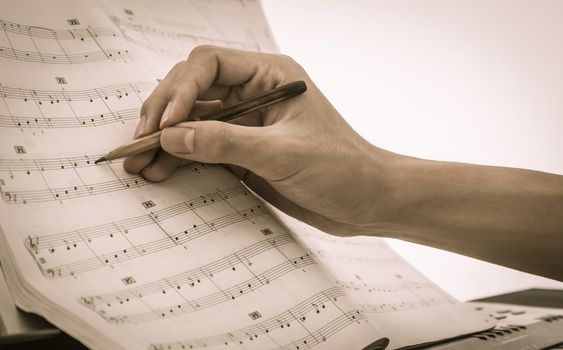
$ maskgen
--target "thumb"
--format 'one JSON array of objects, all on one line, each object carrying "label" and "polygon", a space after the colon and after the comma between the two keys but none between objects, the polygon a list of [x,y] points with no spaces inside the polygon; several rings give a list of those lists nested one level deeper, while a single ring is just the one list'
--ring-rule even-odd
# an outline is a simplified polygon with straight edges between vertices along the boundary
[{"label": "thumb", "polygon": [[178,157],[205,163],[224,163],[236,165],[250,170],[258,174],[263,174],[266,166],[268,157],[267,151],[272,149],[268,135],[269,127],[253,127],[243,126],[217,121],[194,121],[181,123],[171,127],[164,128],[160,140],[162,149]]}]

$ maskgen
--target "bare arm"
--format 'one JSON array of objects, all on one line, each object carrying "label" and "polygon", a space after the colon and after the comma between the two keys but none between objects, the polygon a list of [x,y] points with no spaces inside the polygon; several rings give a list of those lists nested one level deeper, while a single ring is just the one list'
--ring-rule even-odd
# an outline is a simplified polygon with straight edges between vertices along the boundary
[{"label": "bare arm", "polygon": [[[398,238],[453,251],[510,267],[563,280],[563,261],[557,257],[563,250],[563,176],[525,170],[423,160],[400,155],[373,146],[358,135],[344,120],[317,88],[300,66],[288,57],[204,46],[193,50],[188,59],[176,65],[143,104],[136,138],[163,127],[161,142],[163,149],[128,158],[124,163],[126,169],[154,181],[161,181],[184,159],[213,163],[223,163],[248,186],[279,209],[326,232],[337,235],[374,235]],[[305,80],[309,88],[305,94],[240,119],[238,125],[209,121],[187,121],[189,116],[208,112],[294,80]]]},{"label": "bare arm", "polygon": [[389,236],[456,252],[483,260],[556,279],[563,280],[563,176],[529,170],[423,160],[402,157],[398,162],[395,192],[397,207],[386,215],[391,226]]}]

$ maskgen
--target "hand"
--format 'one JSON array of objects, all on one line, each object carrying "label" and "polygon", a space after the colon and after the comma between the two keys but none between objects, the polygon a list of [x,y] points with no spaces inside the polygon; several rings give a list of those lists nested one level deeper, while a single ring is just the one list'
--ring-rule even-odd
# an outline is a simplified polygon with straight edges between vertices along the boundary
[{"label": "hand", "polygon": [[[136,137],[164,128],[161,138],[162,149],[127,158],[124,163],[125,169],[153,181],[161,181],[184,160],[224,164],[248,186],[267,201],[286,213],[329,233],[345,236],[359,234],[387,236],[429,245],[530,272],[561,279],[563,275],[560,253],[563,246],[563,176],[526,170],[424,160],[399,155],[374,147],[355,133],[317,88],[299,65],[286,56],[247,52],[210,46],[202,46],[193,50],[188,59],[176,65],[143,104]],[[190,117],[219,109],[273,88],[297,80],[304,80],[309,88],[306,93],[235,120],[238,125],[214,121],[186,121]]]},{"label": "hand", "polygon": [[[381,215],[389,192],[387,167],[398,156],[373,146],[359,136],[344,120],[317,88],[299,65],[286,56],[249,52],[210,46],[201,46],[194,49],[187,60],[177,64],[160,83],[142,106],[141,117],[135,136],[139,137],[163,128],[161,139],[162,149],[127,158],[123,164],[127,171],[140,174],[152,181],[164,180],[183,159],[207,163],[223,163],[256,193],[284,212],[329,233],[344,235],[374,232],[374,224]],[[306,93],[237,119],[233,124],[215,121],[186,121],[190,117],[211,112],[279,86],[297,80],[304,80],[309,88]]]}]

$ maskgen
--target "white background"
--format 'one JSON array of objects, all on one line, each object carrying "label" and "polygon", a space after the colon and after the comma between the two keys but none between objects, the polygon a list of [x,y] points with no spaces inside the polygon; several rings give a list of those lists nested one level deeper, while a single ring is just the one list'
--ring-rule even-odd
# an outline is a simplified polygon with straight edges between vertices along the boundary
[{"label": "white background", "polygon": [[[263,6],[281,52],[290,55],[303,65],[315,82],[350,124],[364,137],[377,146],[396,152],[424,158],[526,168],[563,174],[563,0],[427,0],[349,1],[263,0]],[[410,262],[457,298],[464,300],[535,286],[563,288],[563,284],[435,249],[393,240],[392,245]]]}]

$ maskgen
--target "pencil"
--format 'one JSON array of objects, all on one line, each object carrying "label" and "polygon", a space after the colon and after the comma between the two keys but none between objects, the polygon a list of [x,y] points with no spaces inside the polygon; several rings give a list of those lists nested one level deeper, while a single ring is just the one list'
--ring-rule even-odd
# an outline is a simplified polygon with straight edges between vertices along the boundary
[{"label": "pencil", "polygon": [[[226,122],[244,115],[303,93],[308,89],[304,81],[296,81],[291,83],[285,84],[251,98],[245,100],[214,113],[194,118],[194,120],[217,120]],[[159,130],[155,132],[127,143],[116,148],[95,161],[95,164],[138,154],[148,150],[160,147],[160,136],[163,130]]]}]

